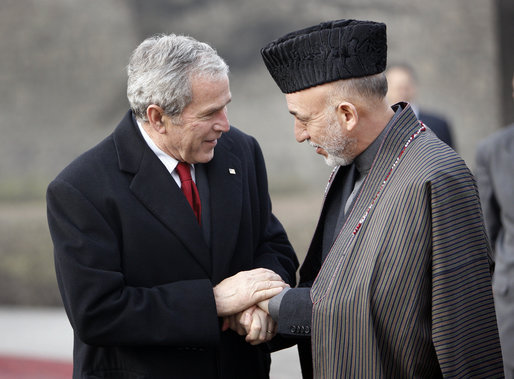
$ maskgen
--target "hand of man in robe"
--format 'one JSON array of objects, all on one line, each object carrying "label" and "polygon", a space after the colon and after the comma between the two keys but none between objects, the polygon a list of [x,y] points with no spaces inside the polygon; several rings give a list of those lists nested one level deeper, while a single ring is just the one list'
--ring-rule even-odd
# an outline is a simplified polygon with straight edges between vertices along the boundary
[{"label": "hand of man in robe", "polygon": [[[252,345],[257,345],[264,342],[268,342],[270,340],[276,335],[278,326],[268,314],[261,309],[255,305],[252,315],[251,322],[249,325],[245,324],[246,329],[248,333],[245,340]],[[246,316],[244,322],[248,322],[250,319]]]},{"label": "hand of man in robe", "polygon": [[273,338],[276,334],[277,329],[277,325],[268,314],[258,307],[257,306],[253,306],[248,309],[235,315],[225,317],[222,329],[224,331],[230,328],[242,336],[246,335],[245,341],[253,345],[257,345],[261,343],[267,342]]},{"label": "hand of man in robe", "polygon": [[279,275],[270,270],[261,268],[240,272],[235,275],[225,279],[213,288],[217,311],[218,316],[223,317],[233,315],[249,308],[259,302],[270,298],[281,292],[287,285]]},{"label": "hand of man in robe", "polygon": [[263,311],[268,314],[269,314],[269,298],[258,303],[257,306]]}]

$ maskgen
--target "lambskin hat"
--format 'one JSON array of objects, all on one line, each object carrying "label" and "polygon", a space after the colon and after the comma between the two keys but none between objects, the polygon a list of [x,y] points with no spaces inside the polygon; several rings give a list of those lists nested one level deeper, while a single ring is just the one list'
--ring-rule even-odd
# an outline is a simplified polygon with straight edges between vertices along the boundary
[{"label": "lambskin hat", "polygon": [[343,79],[356,78],[381,73],[386,69],[387,53],[386,24],[377,22],[353,20],[337,20],[323,23],[290,33],[271,42],[261,50],[262,57],[271,75],[283,93],[291,93],[322,84]]}]

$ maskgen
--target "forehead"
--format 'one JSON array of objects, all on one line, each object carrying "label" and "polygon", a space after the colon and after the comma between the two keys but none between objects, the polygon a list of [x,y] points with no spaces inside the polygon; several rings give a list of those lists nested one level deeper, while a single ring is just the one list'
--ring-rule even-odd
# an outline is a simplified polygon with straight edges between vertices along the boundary
[{"label": "forehead", "polygon": [[328,85],[321,85],[285,95],[288,108],[290,113],[301,118],[306,118],[323,111],[326,108],[328,92]]},{"label": "forehead", "polygon": [[228,76],[224,74],[216,77],[204,76],[195,76],[191,79],[192,97],[192,101],[187,107],[198,108],[222,107],[229,103],[231,99],[231,96]]}]

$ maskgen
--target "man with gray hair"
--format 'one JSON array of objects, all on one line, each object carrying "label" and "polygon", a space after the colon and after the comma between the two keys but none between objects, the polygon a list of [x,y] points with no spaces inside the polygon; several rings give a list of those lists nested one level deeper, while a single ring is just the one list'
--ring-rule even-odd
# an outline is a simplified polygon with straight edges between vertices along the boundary
[{"label": "man with gray hair", "polygon": [[270,357],[266,342],[274,336],[276,323],[254,304],[277,294],[287,285],[294,285],[298,262],[283,227],[271,211],[264,160],[257,140],[229,125],[226,108],[231,99],[227,65],[209,45],[184,36],[161,35],[144,40],[133,53],[128,68],[128,97],[131,108],[111,135],[66,167],[49,186],[47,194],[48,220],[53,243],[58,283],[66,311],[74,331],[74,378],[269,378]]}]

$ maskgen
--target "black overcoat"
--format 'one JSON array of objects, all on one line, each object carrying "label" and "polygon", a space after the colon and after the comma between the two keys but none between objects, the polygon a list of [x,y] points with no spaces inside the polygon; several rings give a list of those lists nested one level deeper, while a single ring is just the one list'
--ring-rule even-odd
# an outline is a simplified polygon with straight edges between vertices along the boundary
[{"label": "black overcoat", "polygon": [[272,214],[263,155],[256,140],[233,127],[218,140],[213,159],[204,166],[209,185],[210,199],[210,246],[206,241],[186,199],[165,167],[144,141],[129,111],[114,133],[66,167],[49,186],[47,194],[48,220],[53,241],[58,282],[66,311],[74,331],[74,378],[264,378],[268,376],[270,360],[266,345],[252,347],[233,331],[221,332],[212,289],[220,281],[240,271],[260,267],[272,269],[293,286],[298,263],[283,227]]}]

